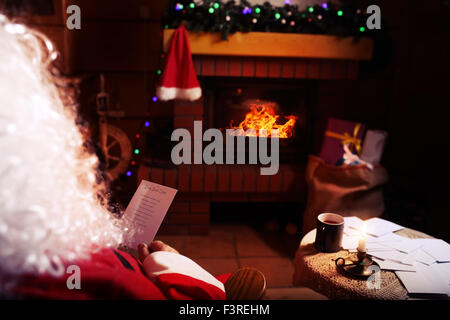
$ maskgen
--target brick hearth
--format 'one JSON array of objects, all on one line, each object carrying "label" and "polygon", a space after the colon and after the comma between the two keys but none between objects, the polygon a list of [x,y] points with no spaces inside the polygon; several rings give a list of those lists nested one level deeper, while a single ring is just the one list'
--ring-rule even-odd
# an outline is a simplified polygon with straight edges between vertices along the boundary
[{"label": "brick hearth", "polygon": [[263,176],[259,174],[259,165],[182,165],[169,169],[152,167],[141,165],[138,171],[138,183],[143,179],[178,189],[179,191],[160,229],[159,234],[207,234],[209,230],[210,212],[210,202],[244,202],[299,201],[299,195],[305,194],[304,166],[281,164],[277,175]]}]

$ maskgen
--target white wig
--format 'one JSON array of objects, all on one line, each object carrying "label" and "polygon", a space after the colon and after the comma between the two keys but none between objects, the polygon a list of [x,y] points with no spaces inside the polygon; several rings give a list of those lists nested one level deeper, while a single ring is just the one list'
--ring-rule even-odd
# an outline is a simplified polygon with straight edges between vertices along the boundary
[{"label": "white wig", "polygon": [[98,248],[118,245],[122,240],[122,227],[101,202],[98,194],[104,187],[96,181],[97,157],[85,150],[83,136],[75,121],[77,110],[62,103],[48,69],[49,64],[55,57],[53,46],[44,36],[22,25],[13,23],[0,14],[0,286],[3,278],[26,273],[37,274],[45,272],[57,276],[65,272],[61,261],[89,258],[89,253]]}]

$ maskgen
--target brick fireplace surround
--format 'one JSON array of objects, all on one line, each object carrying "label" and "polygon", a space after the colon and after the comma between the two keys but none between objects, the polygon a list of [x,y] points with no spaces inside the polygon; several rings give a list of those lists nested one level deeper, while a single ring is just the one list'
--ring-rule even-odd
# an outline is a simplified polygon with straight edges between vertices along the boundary
[{"label": "brick fireplace surround", "polygon": [[[210,203],[215,202],[261,202],[300,201],[304,199],[306,192],[306,187],[304,179],[304,170],[305,164],[281,164],[278,173],[272,176],[263,176],[259,174],[259,165],[182,165],[168,169],[140,165],[138,172],[138,183],[144,179],[175,188],[179,191],[160,229],[160,234],[194,234],[199,235],[208,234],[210,222]],[[251,80],[253,78],[280,79],[349,80],[358,78],[359,62],[354,60],[334,60],[328,59],[237,57],[193,55],[194,63],[196,72],[200,79],[207,77],[237,77]],[[179,101],[174,102],[173,123],[174,128],[185,128],[193,132],[193,120],[204,120],[204,101],[201,99],[192,103]]]}]

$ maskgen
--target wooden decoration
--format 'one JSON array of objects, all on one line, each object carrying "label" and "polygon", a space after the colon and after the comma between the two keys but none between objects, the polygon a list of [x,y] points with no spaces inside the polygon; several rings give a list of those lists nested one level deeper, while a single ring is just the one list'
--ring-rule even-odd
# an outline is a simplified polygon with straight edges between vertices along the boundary
[{"label": "wooden decoration", "polygon": [[232,273],[232,274],[224,284],[226,293],[227,300],[258,300],[262,299],[266,290],[266,281],[264,275],[259,271],[253,268],[248,267],[244,267]]}]

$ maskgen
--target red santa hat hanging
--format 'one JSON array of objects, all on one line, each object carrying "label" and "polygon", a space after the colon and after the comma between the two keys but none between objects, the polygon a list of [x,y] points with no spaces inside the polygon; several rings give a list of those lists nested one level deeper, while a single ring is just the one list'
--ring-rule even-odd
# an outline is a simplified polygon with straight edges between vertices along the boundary
[{"label": "red santa hat hanging", "polygon": [[187,32],[184,26],[184,24],[176,29],[173,35],[167,57],[164,71],[162,75],[160,84],[157,88],[156,94],[159,99],[163,101],[177,99],[193,101],[199,99],[201,96],[201,90],[200,85],[196,76],[193,64]]}]

